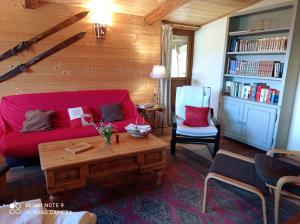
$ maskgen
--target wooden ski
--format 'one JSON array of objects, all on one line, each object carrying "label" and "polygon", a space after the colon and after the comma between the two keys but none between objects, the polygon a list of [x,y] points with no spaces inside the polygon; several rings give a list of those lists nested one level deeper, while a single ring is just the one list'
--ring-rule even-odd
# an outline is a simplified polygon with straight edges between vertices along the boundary
[{"label": "wooden ski", "polygon": [[43,39],[61,30],[78,21],[85,17],[89,12],[88,11],[84,11],[77,14],[73,16],[54,26],[40,34],[39,34],[32,38],[26,41],[22,41],[20,44],[5,52],[0,55],[0,62],[10,57],[15,56],[21,52],[27,49],[34,44]]},{"label": "wooden ski", "polygon": [[38,55],[35,57],[24,63],[19,65],[10,71],[0,77],[0,83],[7,80],[12,78],[21,73],[26,71],[29,67],[50,56],[63,49],[67,47],[77,41],[84,37],[87,32],[80,32],[67,39],[51,48]]}]

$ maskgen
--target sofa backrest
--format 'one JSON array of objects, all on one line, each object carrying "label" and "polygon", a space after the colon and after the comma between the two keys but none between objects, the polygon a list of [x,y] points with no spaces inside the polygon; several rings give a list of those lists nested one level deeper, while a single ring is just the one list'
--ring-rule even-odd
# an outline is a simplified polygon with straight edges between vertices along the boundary
[{"label": "sofa backrest", "polygon": [[136,117],[138,114],[127,90],[92,90],[90,91],[60,92],[50,93],[26,94],[9,96],[3,97],[0,106],[0,123],[3,132],[10,131],[8,130],[17,131],[21,130],[25,117],[25,113],[30,110],[54,110],[56,113],[55,127],[69,127],[69,118],[67,109],[73,107],[88,106],[92,108],[95,122],[101,121],[100,107],[107,104],[122,103],[126,119]]}]

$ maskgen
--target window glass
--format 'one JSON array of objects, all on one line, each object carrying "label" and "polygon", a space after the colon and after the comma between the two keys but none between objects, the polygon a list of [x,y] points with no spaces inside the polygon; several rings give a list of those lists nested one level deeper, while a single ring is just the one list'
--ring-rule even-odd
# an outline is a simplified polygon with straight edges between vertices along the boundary
[{"label": "window glass", "polygon": [[187,65],[188,57],[187,59],[188,43],[188,37],[186,36],[173,35],[172,46],[172,51],[171,70],[171,77],[186,77],[187,75]]}]

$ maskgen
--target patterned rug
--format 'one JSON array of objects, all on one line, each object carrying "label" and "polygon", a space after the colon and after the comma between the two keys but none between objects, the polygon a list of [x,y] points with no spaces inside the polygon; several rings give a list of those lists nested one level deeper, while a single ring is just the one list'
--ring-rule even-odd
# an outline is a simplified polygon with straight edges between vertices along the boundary
[{"label": "patterned rug", "polygon": [[[210,162],[207,160],[199,157],[196,161],[187,160],[182,156],[178,156],[169,160],[169,163],[161,186],[157,187],[147,184],[126,184],[110,187],[109,178],[105,184],[94,182],[83,188],[66,192],[62,196],[61,200],[64,204],[64,209],[75,211],[83,210],[87,210],[96,214],[98,223],[105,224],[120,224],[124,223],[137,224],[142,224],[151,223],[155,224],[172,223],[179,224],[184,223],[188,224],[197,223],[223,223],[228,224],[239,223],[243,224],[247,223],[256,224],[262,223],[262,217],[260,200],[253,194],[213,181],[209,182],[207,214],[202,214],[201,210],[202,206],[203,188],[204,179],[207,173]],[[35,198],[41,198],[46,200],[45,184],[43,179],[33,181],[31,188],[23,186],[11,186],[10,200],[17,195],[14,199],[21,200],[27,200]],[[280,206],[280,223],[284,223],[288,218],[300,210],[300,208],[286,199],[282,199]],[[273,200],[270,196],[267,200],[268,204],[269,223],[273,223]],[[149,183],[153,178],[149,175]],[[22,191],[22,197],[20,197],[20,191]]]}]

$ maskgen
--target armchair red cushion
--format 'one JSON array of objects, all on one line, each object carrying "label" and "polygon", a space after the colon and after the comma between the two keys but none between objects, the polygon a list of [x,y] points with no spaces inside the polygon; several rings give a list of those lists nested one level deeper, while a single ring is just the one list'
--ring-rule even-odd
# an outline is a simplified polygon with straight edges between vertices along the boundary
[{"label": "armchair red cushion", "polygon": [[185,112],[186,118],[183,123],[184,125],[194,127],[206,127],[209,125],[208,122],[208,115],[210,108],[208,107],[202,107],[184,106],[186,107],[186,111]]}]

